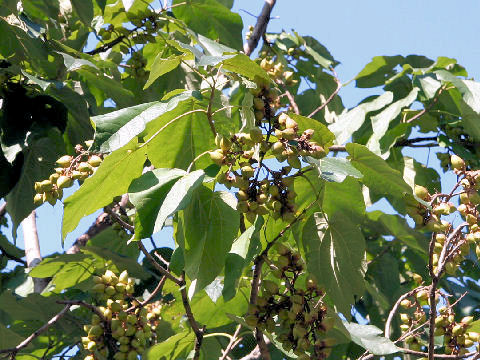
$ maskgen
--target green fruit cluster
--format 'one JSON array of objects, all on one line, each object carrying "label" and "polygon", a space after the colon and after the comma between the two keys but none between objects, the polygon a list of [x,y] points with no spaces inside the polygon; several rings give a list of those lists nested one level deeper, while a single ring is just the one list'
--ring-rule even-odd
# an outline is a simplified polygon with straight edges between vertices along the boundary
[{"label": "green fruit cluster", "polygon": [[[285,221],[289,222],[293,220],[296,212],[294,184],[295,177],[301,173],[297,172],[291,174],[292,169],[302,169],[300,156],[310,156],[318,159],[327,155],[323,147],[310,140],[315,132],[309,128],[299,135],[297,123],[284,112],[278,118],[271,132],[275,135],[264,135],[261,128],[257,127],[250,129],[248,133],[243,132],[227,136],[217,135],[216,142],[218,149],[209,153],[212,160],[217,164],[228,168],[217,175],[217,182],[229,188],[235,187],[239,189],[236,195],[238,199],[237,210],[245,215],[248,221],[253,222],[257,215],[264,215],[271,214],[274,219],[281,218]],[[260,167],[258,160],[254,158],[255,149],[260,149],[260,155],[274,157],[280,162],[287,161],[287,165],[276,171],[269,168],[262,162]],[[259,175],[262,169],[266,174],[262,179]]]},{"label": "green fruit cluster", "polygon": [[[73,185],[74,180],[78,180],[83,181],[94,172],[95,168],[99,167],[103,160],[101,154],[95,154],[85,151],[82,145],[78,145],[75,147],[77,154],[76,158],[70,155],[65,155],[59,158],[56,162],[58,166],[53,174],[50,175],[48,179],[39,182],[35,182],[34,186],[36,194],[34,197],[34,204],[38,206],[46,202],[50,203],[53,207],[57,200],[63,198],[63,189]],[[87,147],[91,146],[92,141],[86,142]]]},{"label": "green fruit cluster", "polygon": [[279,61],[275,61],[274,57],[263,57],[260,63],[260,65],[270,76],[276,83],[284,84],[288,86],[297,84],[298,80],[294,78],[294,72],[290,70],[286,71],[285,67],[283,63]]},{"label": "green fruit cluster", "polygon": [[[140,307],[132,306],[140,304],[132,297],[134,290],[134,280],[129,277],[126,270],[117,276],[114,272],[107,270],[102,276],[94,277],[95,284],[92,289],[96,294],[98,298],[104,305],[97,307],[104,317],[102,318],[95,314],[92,317],[91,324],[85,325],[84,329],[88,335],[82,338],[84,349],[89,353],[84,360],[97,360],[106,359],[110,351],[114,351],[113,360],[135,360],[151,344],[153,336],[151,324],[158,320],[160,313],[156,307],[147,305]],[[107,347],[110,338],[115,348]]]},{"label": "green fruit cluster", "polygon": [[478,344],[480,337],[479,333],[467,330],[469,326],[473,321],[473,317],[469,316],[462,318],[460,322],[456,322],[454,318],[454,314],[451,308],[443,307],[439,309],[439,315],[435,320],[435,335],[439,336],[443,335],[444,339],[445,353],[451,355],[462,355],[467,353],[469,348],[475,344]]},{"label": "green fruit cluster", "polygon": [[[258,297],[256,305],[250,305],[248,313],[245,317],[247,324],[276,335],[277,340],[281,342],[284,349],[288,351],[292,350],[301,359],[324,359],[328,357],[332,347],[336,342],[335,338],[328,337],[327,333],[333,326],[334,319],[327,316],[327,308],[322,300],[324,295],[313,278],[306,276],[303,270],[305,266],[300,254],[281,244],[277,244],[278,257],[271,266],[274,276],[283,280],[280,286],[274,281],[266,279],[261,282],[262,295]],[[302,287],[301,282],[305,282]]]}]

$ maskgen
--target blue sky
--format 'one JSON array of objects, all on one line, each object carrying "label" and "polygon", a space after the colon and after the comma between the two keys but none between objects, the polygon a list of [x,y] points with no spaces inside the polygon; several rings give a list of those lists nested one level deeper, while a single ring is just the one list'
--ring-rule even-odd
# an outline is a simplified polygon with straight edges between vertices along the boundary
[{"label": "blue sky", "polygon": [[[480,12],[480,2],[471,0],[457,2],[442,0],[404,0],[400,1],[376,0],[340,0],[336,1],[302,0],[293,1],[277,0],[268,31],[294,30],[303,35],[311,35],[324,44],[341,64],[336,69],[341,81],[346,82],[352,78],[376,55],[418,54],[433,58],[444,56],[456,58],[458,62],[466,67],[471,77],[480,79],[480,24],[477,17]],[[43,256],[56,252],[62,252],[60,235],[62,212],[61,204],[54,206],[44,205],[38,209],[38,227],[41,244],[41,251]],[[236,0],[233,9],[241,15],[246,26],[255,23],[256,19],[242,10],[255,14],[260,13],[263,1],[243,0]],[[340,92],[346,106],[352,107],[368,94],[364,90],[356,89],[352,83]],[[410,149],[405,152],[425,163],[428,157],[430,166],[437,163],[435,155],[426,150]],[[83,233],[94,220],[94,215],[82,220],[77,230],[68,236],[65,243],[67,249],[76,237]],[[167,230],[164,234],[155,235],[158,244],[165,244],[171,235],[171,231]],[[452,178],[448,177],[443,184],[451,184]],[[19,246],[23,247],[20,230]]]}]

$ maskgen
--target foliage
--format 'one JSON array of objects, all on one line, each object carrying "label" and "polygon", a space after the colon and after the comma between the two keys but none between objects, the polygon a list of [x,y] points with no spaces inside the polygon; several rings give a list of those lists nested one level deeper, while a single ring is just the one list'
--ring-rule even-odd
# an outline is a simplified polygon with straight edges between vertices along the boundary
[{"label": "foliage", "polygon": [[[420,56],[375,56],[355,78],[356,88],[375,88],[379,92],[347,110],[338,94],[342,86],[335,71],[338,62],[318,40],[295,33],[265,33],[265,42],[254,60],[241,52],[243,26],[239,15],[231,11],[232,1],[208,0],[175,1],[165,8],[155,8],[146,1],[78,0],[45,2],[0,0],[0,166],[0,194],[5,200],[14,238],[19,225],[36,207],[64,202],[62,238],[75,229],[82,218],[104,208],[102,226],[72,253],[52,254],[31,269],[22,259],[24,252],[0,233],[0,356],[21,359],[61,357],[68,353],[75,359],[222,359],[258,358],[366,359],[371,355],[396,356],[446,354],[457,359],[479,347],[478,321],[480,233],[478,223],[480,87],[454,59],[443,57],[433,60]],[[401,153],[405,147],[434,147],[441,166],[430,166]],[[173,228],[174,248],[145,249],[144,241],[167,226]],[[440,178],[453,171],[459,181],[442,193]],[[395,215],[367,209],[378,200],[393,207]],[[72,195],[63,199],[63,190],[77,182],[81,187]],[[34,285],[39,278],[49,282],[40,294]]]}]

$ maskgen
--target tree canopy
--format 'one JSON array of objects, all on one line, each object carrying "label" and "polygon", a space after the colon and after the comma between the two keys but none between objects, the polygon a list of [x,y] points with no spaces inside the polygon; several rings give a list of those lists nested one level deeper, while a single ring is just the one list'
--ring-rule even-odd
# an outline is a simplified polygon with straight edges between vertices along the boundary
[{"label": "tree canopy", "polygon": [[[339,91],[344,86],[335,70],[340,62],[316,39],[306,34],[267,31],[274,0],[266,0],[255,24],[242,40],[242,17],[231,11],[233,0],[177,0],[160,5],[143,0],[0,0],[0,198],[5,199],[0,209],[0,359],[222,359],[444,359],[479,358],[480,335],[479,280],[480,233],[478,205],[480,201],[480,86],[454,58],[430,59],[420,55],[375,56],[353,79],[355,87],[379,90],[350,109],[344,106]],[[41,258],[39,249],[47,239],[37,237],[35,208],[63,202],[62,241],[86,217],[101,209],[101,215],[70,249]],[[441,166],[425,164],[404,153],[405,148],[434,148]],[[166,227],[173,229],[172,247],[159,246],[151,237]],[[450,189],[442,189],[441,178],[453,174],[457,181]],[[381,199],[395,211],[368,209]],[[18,226],[22,226],[25,250],[16,245]],[[62,193],[75,184],[80,186],[71,196]],[[6,227],[7,216],[14,225]]]}]

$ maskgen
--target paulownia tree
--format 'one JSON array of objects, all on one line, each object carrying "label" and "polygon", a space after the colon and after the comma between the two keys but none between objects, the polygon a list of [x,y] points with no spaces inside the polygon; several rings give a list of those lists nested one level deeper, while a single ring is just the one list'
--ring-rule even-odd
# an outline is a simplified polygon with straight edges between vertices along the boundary
[{"label": "paulownia tree", "polygon": [[[478,358],[480,324],[478,320],[480,233],[478,222],[479,187],[480,87],[454,59],[443,57],[434,60],[421,56],[376,56],[354,79],[357,88],[376,88],[380,95],[370,96],[351,109],[345,108],[338,93],[343,85],[335,71],[338,62],[317,39],[295,33],[270,33],[266,31],[274,0],[266,1],[255,26],[248,30],[246,43],[242,45],[242,21],[229,0],[191,0],[155,5],[143,0],[98,0],[26,1],[0,0],[0,133],[1,151],[0,196],[4,198],[2,209],[0,308],[0,357],[11,359],[265,359]],[[63,202],[62,238],[74,230],[82,218],[103,208],[95,222],[67,251],[41,258],[39,248],[47,240],[37,237],[35,207],[52,205]],[[430,167],[404,154],[404,148],[423,147],[433,148],[442,166]],[[173,228],[173,247],[160,247],[151,237],[165,227]],[[21,223],[26,249],[20,249],[3,234],[11,230],[14,239]],[[365,210],[380,199],[394,207],[395,214]],[[441,190],[440,177],[456,176],[455,186]],[[63,189],[79,184],[73,195],[63,197]],[[260,41],[257,59],[250,58]],[[6,228],[7,214],[14,226]]]}]

